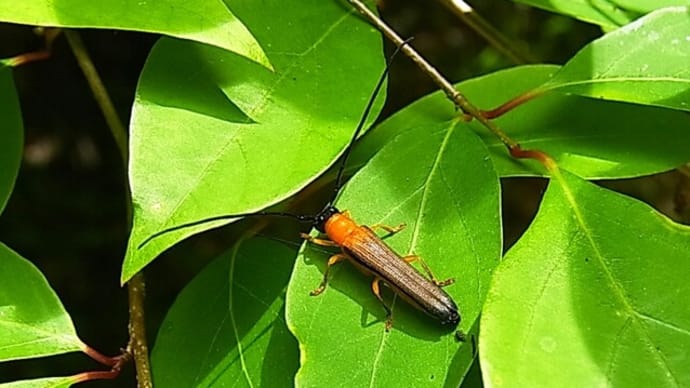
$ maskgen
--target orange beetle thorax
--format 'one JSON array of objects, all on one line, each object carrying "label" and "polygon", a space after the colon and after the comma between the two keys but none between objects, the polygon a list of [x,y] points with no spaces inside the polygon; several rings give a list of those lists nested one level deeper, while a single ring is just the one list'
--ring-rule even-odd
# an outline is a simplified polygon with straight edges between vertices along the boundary
[{"label": "orange beetle thorax", "polygon": [[330,239],[339,245],[343,246],[344,241],[359,227],[346,213],[336,213],[330,216],[325,223],[324,228],[327,235]]}]

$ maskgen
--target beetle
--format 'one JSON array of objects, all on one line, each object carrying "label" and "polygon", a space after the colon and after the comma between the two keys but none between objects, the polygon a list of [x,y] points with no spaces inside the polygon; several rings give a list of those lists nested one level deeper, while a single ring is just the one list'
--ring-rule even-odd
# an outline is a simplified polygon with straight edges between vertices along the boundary
[{"label": "beetle", "polygon": [[[321,294],[327,286],[330,268],[341,261],[348,260],[363,272],[371,275],[374,279],[371,284],[372,292],[382,304],[386,312],[386,320],[385,327],[388,332],[392,326],[392,311],[381,296],[380,287],[381,282],[392,288],[395,293],[415,307],[423,311],[445,325],[457,326],[461,319],[457,306],[451,297],[441,287],[454,283],[453,279],[438,281],[423,260],[416,255],[400,256],[375,233],[375,229],[382,229],[391,234],[396,233],[404,228],[404,224],[394,227],[379,224],[369,227],[357,224],[347,211],[341,212],[332,203],[339,193],[342,186],[344,169],[353,146],[363,128],[370,111],[388,73],[390,63],[402,46],[400,46],[392,56],[377,84],[358,125],[342,157],[342,163],[338,172],[334,189],[334,199],[324,206],[322,211],[313,216],[278,212],[256,212],[217,216],[178,225],[156,232],[137,246],[139,250],[150,241],[163,234],[213,221],[255,216],[280,216],[294,218],[302,222],[310,222],[315,229],[326,235],[328,239],[318,238],[305,234],[300,235],[306,240],[317,245],[341,248],[341,252],[333,255],[329,258],[322,282],[310,295],[315,296]],[[418,260],[429,278],[425,277],[410,264]]]},{"label": "beetle", "polygon": [[[342,212],[332,205],[328,205],[315,217],[314,226],[318,231],[327,235],[329,240],[316,238],[302,233],[303,238],[318,245],[340,247],[343,251],[329,258],[322,282],[317,289],[311,292],[312,297],[321,294],[327,285],[329,270],[332,266],[344,260],[348,260],[362,271],[375,277],[371,286],[374,294],[386,310],[386,329],[390,330],[392,323],[392,312],[380,294],[380,282],[384,282],[406,301],[444,324],[449,324],[454,327],[461,321],[457,306],[451,297],[441,287],[454,283],[453,279],[438,281],[433,275],[429,267],[416,255],[401,257],[382,240],[373,230],[381,228],[392,234],[404,229],[404,224],[394,227],[379,224],[369,227],[357,224],[351,217],[348,211]],[[419,261],[429,277],[424,277],[410,264],[415,261]]]}]

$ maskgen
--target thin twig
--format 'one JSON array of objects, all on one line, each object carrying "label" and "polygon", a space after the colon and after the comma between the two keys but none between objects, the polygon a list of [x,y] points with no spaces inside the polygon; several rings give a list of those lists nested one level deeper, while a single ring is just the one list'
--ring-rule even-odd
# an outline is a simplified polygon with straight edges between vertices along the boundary
[{"label": "thin twig", "polygon": [[53,42],[61,32],[61,28],[44,28],[40,27],[36,29],[44,39],[45,48],[35,51],[18,55],[17,56],[5,59],[0,59],[0,64],[13,67],[16,67],[39,61],[46,60],[51,57],[52,49],[52,44]]},{"label": "thin twig", "polygon": [[90,348],[88,345],[84,344],[84,349],[81,350],[95,360],[112,368],[108,371],[93,371],[80,373],[71,377],[73,383],[105,379],[114,379],[118,377],[124,365],[130,361],[131,354],[124,349],[121,355],[114,357],[108,357],[101,354],[94,349]]},{"label": "thin twig", "polygon": [[127,137],[125,127],[119,117],[100,77],[80,37],[76,31],[64,30],[65,35],[92,91],[96,101],[102,112],[113,137],[117,145],[126,166],[128,158]]},{"label": "thin twig", "polygon": [[[96,101],[102,111],[108,126],[119,150],[125,171],[127,170],[128,159],[127,132],[115,109],[113,104],[78,33],[74,31],[64,30],[65,35],[93,93]],[[137,273],[128,283],[129,307],[129,343],[127,348],[132,352],[137,374],[138,388],[148,388],[152,387],[149,358],[144,316],[145,280],[142,273]],[[126,191],[126,212],[128,227],[132,225],[132,210],[130,201],[131,193],[128,181],[125,175],[124,184]]]},{"label": "thin twig", "polygon": [[16,67],[39,61],[45,60],[50,58],[51,52],[48,50],[42,49],[44,50],[35,51],[18,55],[14,57],[0,60],[0,64],[6,65],[7,66]]},{"label": "thin twig", "polygon": [[529,53],[523,52],[517,49],[517,44],[512,41],[489,23],[470,6],[469,4],[462,0],[437,0],[449,9],[465,23],[470,28],[482,37],[493,47],[502,54],[511,60],[515,64],[524,64],[537,62]]},{"label": "thin twig", "polygon": [[487,118],[482,115],[482,111],[469,102],[465,96],[454,88],[454,86],[408,44],[389,26],[375,14],[371,11],[359,0],[347,0],[391,41],[406,55],[426,74],[440,87],[451,101],[461,110],[467,115],[477,120],[502,141],[509,150],[519,148],[519,145],[509,137],[497,126]]}]

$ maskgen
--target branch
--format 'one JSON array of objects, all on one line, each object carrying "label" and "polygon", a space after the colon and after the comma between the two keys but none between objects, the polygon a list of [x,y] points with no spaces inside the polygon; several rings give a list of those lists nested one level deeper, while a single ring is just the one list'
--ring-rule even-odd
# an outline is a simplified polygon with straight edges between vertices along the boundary
[{"label": "branch", "polygon": [[145,291],[145,280],[142,272],[139,272],[128,281],[129,311],[129,323],[128,327],[129,335],[129,340],[128,349],[132,352],[135,363],[138,383],[138,388],[152,388],[152,383],[145,324],[145,311],[144,307]]},{"label": "branch", "polygon": [[[127,132],[115,109],[111,99],[78,33],[74,31],[64,30],[65,35],[105,118],[108,126],[119,150],[125,172],[127,169],[128,157]],[[152,385],[144,316],[145,281],[142,273],[138,273],[128,282],[129,308],[129,343],[127,349],[132,352],[136,368],[138,388],[150,388]],[[132,212],[130,200],[131,194],[128,181],[125,174],[124,185],[126,189],[126,196],[127,222],[131,226]]]},{"label": "branch", "polygon": [[118,147],[125,166],[126,166],[128,158],[127,136],[125,127],[119,117],[100,77],[80,37],[77,32],[68,30],[63,31],[94,96],[96,101],[102,112],[113,137]]},{"label": "branch", "polygon": [[419,54],[389,26],[375,14],[368,9],[360,0],[347,0],[406,55],[444,91],[449,99],[460,109],[464,112],[465,118],[469,120],[473,118],[477,120],[499,139],[507,148],[511,156],[517,159],[532,159],[538,161],[549,171],[553,173],[558,173],[558,167],[556,163],[547,153],[537,150],[525,150],[505,133],[486,116],[484,112],[469,102],[465,96],[461,93]]},{"label": "branch", "polygon": [[519,64],[536,63],[537,61],[527,53],[521,51],[517,49],[517,44],[513,42],[479,15],[469,4],[462,0],[436,0],[445,6],[457,16],[470,28],[482,37],[493,47],[502,54],[511,60],[515,64]]},{"label": "branch", "polygon": [[471,119],[472,118],[476,119],[498,138],[509,150],[519,148],[519,145],[509,137],[497,126],[482,114],[482,111],[469,102],[465,96],[454,88],[452,84],[442,76],[438,70],[431,65],[418,53],[408,44],[389,26],[375,14],[371,11],[359,0],[347,0],[349,2],[406,55],[426,74],[442,89],[450,100]]}]

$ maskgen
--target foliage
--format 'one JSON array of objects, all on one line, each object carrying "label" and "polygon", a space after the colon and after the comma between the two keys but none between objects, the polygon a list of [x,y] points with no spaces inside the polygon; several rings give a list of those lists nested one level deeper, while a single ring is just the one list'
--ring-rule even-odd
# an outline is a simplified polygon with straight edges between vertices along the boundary
[{"label": "foliage", "polygon": [[[464,341],[384,289],[384,297],[393,303],[395,321],[391,332],[384,331],[384,311],[369,290],[369,280],[347,265],[337,267],[323,296],[308,296],[321,280],[329,253],[306,243],[299,249],[265,238],[240,239],[183,289],[160,329],[152,354],[153,376],[158,386],[283,386],[362,385],[459,386],[478,358],[485,385],[547,385],[684,386],[690,383],[685,353],[690,344],[690,310],[683,297],[690,292],[687,280],[690,228],[671,221],[642,202],[593,184],[592,180],[637,177],[670,170],[690,161],[690,71],[690,9],[673,2],[627,1],[610,2],[520,1],[600,25],[606,32],[562,65],[519,66],[461,82],[456,88],[482,109],[514,107],[493,121],[524,147],[548,153],[556,165],[512,159],[501,142],[476,121],[465,121],[440,91],[421,98],[374,127],[356,143],[347,171],[358,170],[337,198],[336,206],[349,210],[361,225],[405,223],[407,228],[386,240],[399,253],[420,255],[440,278],[456,278],[447,290],[459,306]],[[215,216],[258,211],[292,197],[329,169],[345,149],[384,64],[380,35],[342,2],[317,0],[267,1],[256,13],[256,2],[245,0],[221,2],[87,2],[74,0],[53,2],[25,1],[20,8],[0,0],[2,21],[50,26],[110,28],[162,33],[142,71],[132,110],[129,173],[134,221],[120,279],[124,284],[170,247],[192,235],[227,224],[231,219],[209,222],[150,238],[166,228]],[[65,310],[39,270],[4,244],[0,246],[0,362],[86,350]],[[549,184],[533,224],[503,258],[500,177],[548,177]],[[8,200],[18,173],[22,142],[21,113],[8,65],[0,68],[0,121],[0,210]],[[67,377],[13,382],[6,386],[66,386],[77,380]],[[380,96],[374,114],[384,105]]]}]

